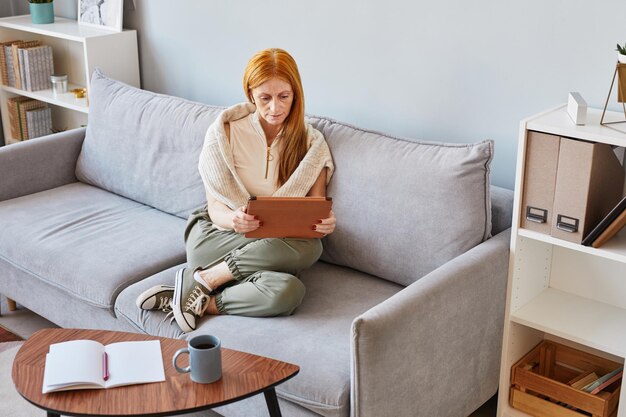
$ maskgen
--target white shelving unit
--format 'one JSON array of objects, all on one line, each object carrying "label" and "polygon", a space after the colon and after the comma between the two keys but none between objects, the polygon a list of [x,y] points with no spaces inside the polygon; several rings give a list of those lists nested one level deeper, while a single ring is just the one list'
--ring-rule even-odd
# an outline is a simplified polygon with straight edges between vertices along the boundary
[{"label": "white shelving unit", "polygon": [[[511,407],[509,401],[511,370],[513,365],[543,339],[551,340],[622,363],[626,357],[626,230],[621,232],[600,248],[587,247],[521,228],[520,221],[527,139],[527,131],[535,131],[575,139],[626,147],[626,124],[617,124],[610,127],[600,125],[601,110],[588,109],[586,126],[576,126],[569,118],[564,105],[520,122],[520,128],[507,296],[498,406],[498,417],[520,417],[529,415]],[[626,390],[622,388],[617,416],[626,417]],[[623,120],[624,114],[608,112],[605,120]]]},{"label": "white shelving unit", "polygon": [[[56,96],[49,90],[31,92],[2,85],[0,89],[0,111],[2,115],[3,129],[6,145],[17,141],[12,137],[8,118],[7,99],[14,96],[25,96],[49,103],[52,110],[53,127],[61,129],[71,129],[86,125],[89,108],[88,99],[90,78],[95,68],[99,68],[110,77],[136,87],[140,86],[139,67],[136,30],[126,30],[119,32],[88,26],[79,25],[77,21],[56,17],[53,24],[32,24],[30,15],[0,18],[0,42],[15,40],[39,40],[43,44],[52,46],[53,52],[55,73],[68,75],[69,82],[68,93]],[[77,99],[70,90],[80,87],[87,87],[87,98]]]}]

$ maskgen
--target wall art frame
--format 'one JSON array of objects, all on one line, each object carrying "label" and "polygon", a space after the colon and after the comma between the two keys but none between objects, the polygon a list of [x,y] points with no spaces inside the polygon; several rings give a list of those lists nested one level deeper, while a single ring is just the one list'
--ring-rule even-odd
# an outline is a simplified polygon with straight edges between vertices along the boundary
[{"label": "wall art frame", "polygon": [[123,0],[78,0],[78,9],[77,18],[80,25],[95,27],[120,32],[122,31],[123,15]]}]

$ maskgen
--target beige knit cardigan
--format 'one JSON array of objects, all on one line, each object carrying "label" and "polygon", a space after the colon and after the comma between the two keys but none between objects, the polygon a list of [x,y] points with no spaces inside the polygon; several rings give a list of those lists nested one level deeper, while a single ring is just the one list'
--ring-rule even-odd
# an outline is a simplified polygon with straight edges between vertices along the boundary
[{"label": "beige knit cardigan", "polygon": [[[241,119],[256,111],[256,106],[251,103],[241,103],[224,110],[213,124],[208,128],[199,160],[199,170],[204,183],[206,193],[226,205],[233,210],[246,205],[250,195],[244,186],[235,169],[233,156],[224,127],[225,123]],[[328,183],[334,171],[334,167],[330,151],[323,135],[309,124],[305,123],[309,148],[303,159],[287,181],[274,192],[273,196],[303,197],[307,194],[315,182],[323,168],[328,168],[326,179]]]}]

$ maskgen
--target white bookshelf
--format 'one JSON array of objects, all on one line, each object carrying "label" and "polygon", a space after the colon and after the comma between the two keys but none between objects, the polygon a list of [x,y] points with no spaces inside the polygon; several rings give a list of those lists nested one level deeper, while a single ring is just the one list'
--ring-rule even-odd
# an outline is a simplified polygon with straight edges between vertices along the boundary
[{"label": "white bookshelf", "polygon": [[592,255],[614,260],[621,262],[626,263],[626,235],[623,231],[619,233],[599,249],[588,246],[583,246],[570,242],[561,240],[550,236],[525,229],[518,229],[518,235],[530,238],[531,239],[548,243],[552,245],[568,248],[583,253],[587,253]]},{"label": "white bookshelf", "polygon": [[[626,333],[623,326],[626,322],[626,310],[609,304],[582,297],[553,288],[547,288],[522,307],[511,314],[511,321],[580,344],[617,356],[622,357],[626,351]],[[553,314],[556,310],[560,314]]]},{"label": "white bookshelf", "polygon": [[[529,415],[510,407],[511,367],[544,338],[623,363],[626,357],[626,229],[599,248],[587,247],[520,227],[521,205],[528,130],[536,131],[557,136],[626,147],[626,123],[607,126],[600,125],[601,110],[589,109],[585,126],[577,126],[571,121],[563,105],[520,122],[520,127],[508,283],[498,405],[498,417],[523,417]],[[626,417],[626,390],[621,390],[617,417]],[[624,120],[624,114],[608,112],[604,120]]]},{"label": "white bookshelf", "polygon": [[[32,24],[30,15],[0,18],[0,42],[15,40],[38,40],[43,44],[52,46],[53,52],[55,73],[68,75],[69,82],[68,93],[54,96],[51,89],[31,92],[6,86],[0,86],[0,112],[2,116],[3,130],[6,144],[17,142],[11,135],[7,106],[7,99],[16,96],[27,96],[50,104],[52,111],[53,127],[60,129],[73,129],[87,124],[89,105],[88,99],[90,78],[95,68],[100,68],[106,75],[136,87],[140,86],[139,67],[136,30],[126,30],[119,32],[88,26],[79,25],[76,20],[55,17],[55,22],[51,24]],[[76,88],[87,88],[87,97],[79,99],[70,91]]]}]

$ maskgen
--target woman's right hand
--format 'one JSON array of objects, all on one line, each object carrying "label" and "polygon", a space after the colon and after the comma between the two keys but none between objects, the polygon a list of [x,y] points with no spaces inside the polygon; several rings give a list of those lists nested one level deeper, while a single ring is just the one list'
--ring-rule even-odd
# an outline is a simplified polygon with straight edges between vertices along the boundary
[{"label": "woman's right hand", "polygon": [[242,206],[233,212],[232,227],[235,232],[243,234],[257,229],[262,223],[256,216],[250,215],[246,213],[246,207]]}]

